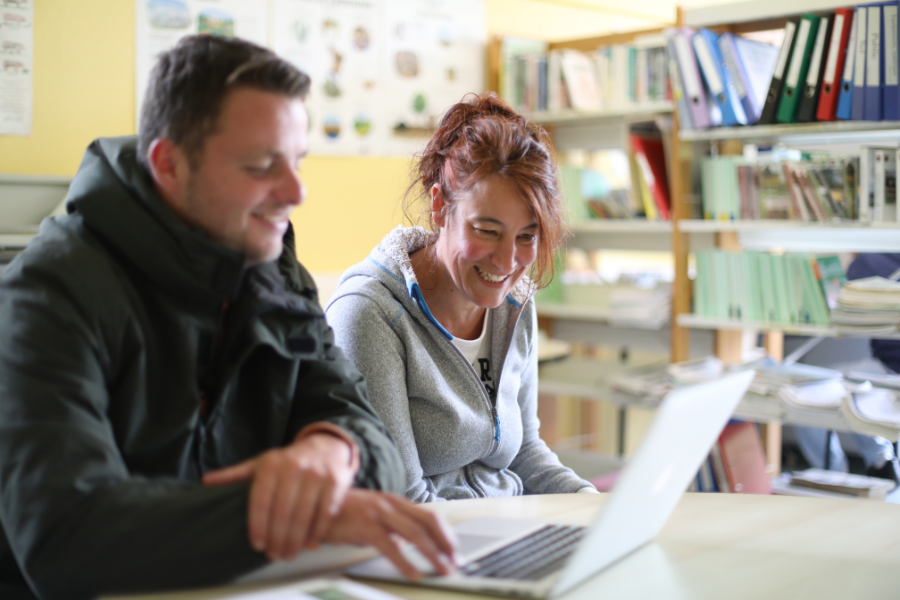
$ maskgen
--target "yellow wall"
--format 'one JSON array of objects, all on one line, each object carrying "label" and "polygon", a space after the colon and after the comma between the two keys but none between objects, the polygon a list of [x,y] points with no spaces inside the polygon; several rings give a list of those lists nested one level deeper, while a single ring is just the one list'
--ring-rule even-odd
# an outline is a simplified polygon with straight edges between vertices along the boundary
[{"label": "yellow wall", "polygon": [[[133,0],[42,0],[34,3],[34,111],[31,137],[0,136],[0,173],[56,175],[74,175],[86,146],[95,137],[133,134],[135,130],[135,4]],[[390,228],[402,221],[398,199],[408,183],[410,160],[397,158],[331,158],[313,156],[306,160],[300,171],[309,191],[306,204],[298,210],[293,219],[297,233],[299,258],[311,271],[340,271],[364,258]],[[488,10],[489,20],[493,14],[497,23],[487,22],[490,31],[503,23],[495,11]],[[522,36],[530,32],[516,31]]]}]

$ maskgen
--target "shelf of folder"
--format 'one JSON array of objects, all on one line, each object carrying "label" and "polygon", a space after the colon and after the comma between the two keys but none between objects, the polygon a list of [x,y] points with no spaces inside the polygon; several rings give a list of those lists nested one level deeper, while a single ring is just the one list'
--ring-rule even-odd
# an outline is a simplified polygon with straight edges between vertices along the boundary
[{"label": "shelf of folder", "polygon": [[[557,319],[562,319],[582,321],[587,321],[597,323],[609,323],[610,312],[608,308],[583,305],[559,303],[551,303],[546,302],[537,304],[537,310],[538,316]],[[660,330],[669,326],[667,322],[659,327],[642,327],[638,325],[629,325],[629,327],[651,330]]]},{"label": "shelf of folder", "polygon": [[677,324],[682,327],[697,329],[726,330],[751,330],[776,331],[791,335],[838,337],[862,337],[882,339],[900,339],[900,332],[888,334],[875,334],[867,332],[856,333],[831,327],[765,322],[753,322],[733,319],[709,317],[690,314],[682,314],[677,316]]},{"label": "shelf of folder", "polygon": [[813,222],[790,220],[681,220],[678,225],[681,232],[692,233],[703,233],[738,232],[741,246],[746,249],[767,249],[776,248],[789,251],[824,252],[900,252],[900,223],[844,222]]},{"label": "shelf of folder", "polygon": [[647,234],[670,234],[673,228],[672,221],[651,221],[644,219],[597,219],[595,220],[583,221],[573,224],[573,228],[576,233],[624,233]]},{"label": "shelf of folder", "polygon": [[22,234],[0,234],[0,250],[22,250],[31,240],[35,234],[31,233],[24,233]]},{"label": "shelf of folder", "polygon": [[557,112],[534,112],[527,114],[528,118],[545,126],[578,126],[597,123],[633,120],[660,114],[672,113],[675,105],[670,101],[663,101],[640,104],[618,109],[590,111],[582,111],[570,109]]},{"label": "shelf of folder", "polygon": [[542,365],[539,376],[538,391],[543,395],[574,397],[587,400],[602,402],[612,402],[620,406],[647,407],[655,407],[659,399],[624,398],[614,399],[609,386],[609,381],[615,376],[620,374],[624,368],[639,366],[633,362],[624,365],[620,360],[601,360],[594,358],[574,356],[561,361]]},{"label": "shelf of folder", "polygon": [[776,142],[797,143],[862,143],[895,142],[900,136],[900,121],[834,121],[832,122],[821,122],[769,125],[759,125],[744,127],[722,127],[707,129],[679,130],[679,139],[688,142],[719,141],[736,139],[749,142],[772,143]]}]

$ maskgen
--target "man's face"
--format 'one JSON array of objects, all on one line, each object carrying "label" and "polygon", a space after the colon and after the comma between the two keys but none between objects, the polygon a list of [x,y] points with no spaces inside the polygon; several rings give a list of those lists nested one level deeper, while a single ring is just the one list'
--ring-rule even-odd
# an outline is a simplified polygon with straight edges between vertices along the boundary
[{"label": "man's face", "polygon": [[305,191],[297,173],[298,166],[308,151],[307,131],[308,119],[302,100],[249,88],[240,88],[229,92],[225,99],[215,132],[207,138],[198,164],[190,167],[183,193],[174,199],[176,211],[190,223],[201,228],[215,241],[246,253],[248,265],[275,260],[282,252],[282,238],[288,226],[291,213],[304,199]]}]

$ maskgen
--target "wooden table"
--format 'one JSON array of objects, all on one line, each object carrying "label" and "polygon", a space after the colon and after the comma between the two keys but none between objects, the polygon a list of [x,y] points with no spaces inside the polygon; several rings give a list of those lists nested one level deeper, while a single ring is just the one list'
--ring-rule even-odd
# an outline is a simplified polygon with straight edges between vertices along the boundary
[{"label": "wooden table", "polygon": [[[657,540],[599,574],[564,597],[568,600],[643,598],[657,600],[824,599],[900,599],[900,506],[873,501],[731,494],[685,494]],[[511,517],[540,518],[563,523],[589,523],[607,495],[571,494],[457,501],[428,505],[454,522],[480,516],[501,515]],[[416,600],[443,600],[478,597],[407,586],[365,582],[401,597]],[[238,594],[237,587],[140,597],[149,600],[204,600]],[[248,588],[240,585],[240,591],[246,593]]]}]

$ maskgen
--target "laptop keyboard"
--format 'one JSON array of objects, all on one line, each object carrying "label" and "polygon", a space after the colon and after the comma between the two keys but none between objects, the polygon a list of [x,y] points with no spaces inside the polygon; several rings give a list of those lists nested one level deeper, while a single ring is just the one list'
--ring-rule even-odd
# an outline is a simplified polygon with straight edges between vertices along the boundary
[{"label": "laptop keyboard", "polygon": [[481,558],[477,561],[470,563],[461,569],[462,573],[472,576],[524,580],[538,580],[560,568],[584,535],[587,528],[576,526],[549,525],[532,534]]}]

